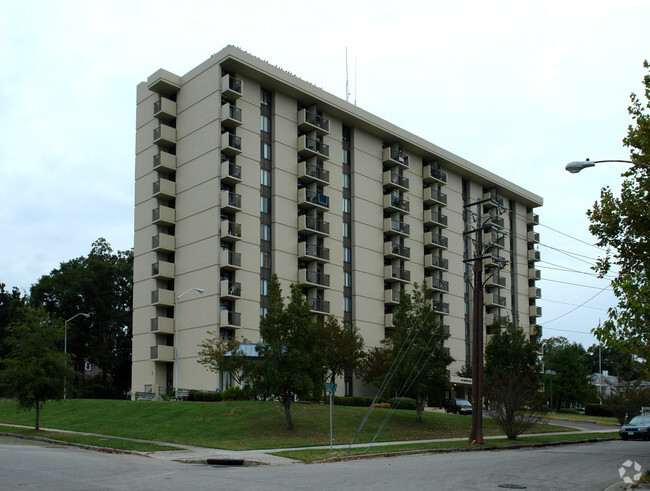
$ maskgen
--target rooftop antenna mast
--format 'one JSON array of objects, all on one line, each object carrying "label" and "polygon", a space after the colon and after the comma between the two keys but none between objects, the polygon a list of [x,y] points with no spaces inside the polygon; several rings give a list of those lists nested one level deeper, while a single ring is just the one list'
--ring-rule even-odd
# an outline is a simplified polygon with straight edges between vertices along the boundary
[{"label": "rooftop antenna mast", "polygon": [[347,45],[345,48],[345,52],[346,72],[346,87],[345,91],[346,93],[346,102],[349,102],[350,91],[349,90],[349,83],[348,62],[348,56]]}]

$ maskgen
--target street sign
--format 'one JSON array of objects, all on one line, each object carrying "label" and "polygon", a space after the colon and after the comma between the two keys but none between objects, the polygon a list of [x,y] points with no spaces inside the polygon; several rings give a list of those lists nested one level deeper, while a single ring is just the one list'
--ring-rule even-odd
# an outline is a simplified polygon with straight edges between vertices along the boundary
[{"label": "street sign", "polygon": [[336,392],[337,388],[337,384],[333,383],[325,383],[325,388],[326,392],[331,393]]}]

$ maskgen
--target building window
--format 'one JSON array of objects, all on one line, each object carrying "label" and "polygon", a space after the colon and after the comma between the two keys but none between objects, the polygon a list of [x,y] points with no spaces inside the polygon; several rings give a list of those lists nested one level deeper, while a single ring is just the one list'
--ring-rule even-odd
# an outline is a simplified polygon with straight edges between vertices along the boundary
[{"label": "building window", "polygon": [[260,295],[263,296],[268,296],[269,290],[269,280],[265,279],[260,279]]},{"label": "building window", "polygon": [[261,115],[261,124],[260,122],[261,131],[269,133],[271,132],[271,121],[269,117],[264,115]]},{"label": "building window", "polygon": [[351,189],[351,183],[350,174],[344,172],[343,175],[343,181],[342,183],[343,189]]},{"label": "building window", "polygon": [[261,306],[260,309],[260,317],[265,317],[268,313],[268,307]]},{"label": "building window", "polygon": [[261,88],[260,98],[261,104],[266,106],[270,106],[271,104],[271,94],[268,90],[262,89]]},{"label": "building window", "polygon": [[266,169],[261,169],[260,182],[262,186],[271,187],[271,174],[270,170]]},{"label": "building window", "polygon": [[260,264],[261,268],[266,268],[270,269],[271,267],[271,252],[261,251],[260,254]]},{"label": "building window", "polygon": [[266,214],[270,213],[270,198],[266,196],[261,196],[260,199],[260,210],[261,212]]},{"label": "building window", "polygon": [[348,165],[350,164],[350,154],[349,150],[344,148],[343,150],[342,157],[342,163]]},{"label": "building window", "polygon": [[352,312],[352,298],[348,296],[344,296],[344,312]]},{"label": "building window", "polygon": [[344,262],[349,263],[351,262],[351,248],[349,247],[344,247],[343,252],[344,250]]},{"label": "building window", "polygon": [[350,198],[343,198],[343,212],[348,214],[351,213],[351,202]]},{"label": "building window", "polygon": [[272,146],[268,143],[263,142],[262,145],[261,153],[262,157],[263,158],[267,160],[271,160],[272,156],[271,147]]},{"label": "building window", "polygon": [[351,236],[351,224],[348,222],[343,222],[343,237],[346,238],[350,238]]},{"label": "building window", "polygon": [[348,271],[344,272],[344,287],[351,287],[352,285],[352,277],[351,272],[346,272]]},{"label": "building window", "polygon": [[272,240],[271,239],[271,226],[267,224],[261,224],[261,240],[268,241]]}]

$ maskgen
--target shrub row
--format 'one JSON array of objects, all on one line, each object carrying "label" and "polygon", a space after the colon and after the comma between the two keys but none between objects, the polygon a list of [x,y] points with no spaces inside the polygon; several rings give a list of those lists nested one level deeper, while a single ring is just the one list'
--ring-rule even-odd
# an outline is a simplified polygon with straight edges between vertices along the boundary
[{"label": "shrub row", "polygon": [[605,405],[595,404],[585,404],[585,415],[607,417],[611,417],[615,415],[612,410],[609,406]]},{"label": "shrub row", "polygon": [[[342,397],[334,396],[334,405],[368,407],[373,403],[374,399],[373,397]],[[416,409],[416,400],[409,398],[404,398],[399,401],[399,398],[392,398],[388,400],[381,398],[375,402],[379,404],[389,403],[392,408],[414,410]]]}]

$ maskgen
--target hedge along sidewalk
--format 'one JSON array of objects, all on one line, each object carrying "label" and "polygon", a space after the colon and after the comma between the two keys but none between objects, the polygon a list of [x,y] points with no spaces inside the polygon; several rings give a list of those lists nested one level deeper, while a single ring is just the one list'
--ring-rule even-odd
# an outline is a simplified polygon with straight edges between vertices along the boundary
[{"label": "hedge along sidewalk", "polygon": [[83,432],[79,432],[47,428],[36,431],[31,427],[21,425],[5,424],[0,424],[0,435],[46,443],[77,447],[106,452],[147,454],[151,452],[183,450],[186,446],[174,446],[159,442],[131,438],[121,437]]}]

